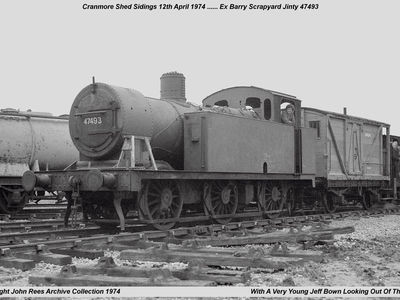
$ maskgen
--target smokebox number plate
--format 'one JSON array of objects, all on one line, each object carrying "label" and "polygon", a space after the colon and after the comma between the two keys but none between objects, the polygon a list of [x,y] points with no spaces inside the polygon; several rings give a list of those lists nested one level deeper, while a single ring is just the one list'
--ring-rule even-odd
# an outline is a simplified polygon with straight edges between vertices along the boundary
[{"label": "smokebox number plate", "polygon": [[91,125],[94,124],[92,125],[102,124],[102,118],[99,116],[95,117],[90,117],[84,118],[83,123],[83,124],[87,125]]}]

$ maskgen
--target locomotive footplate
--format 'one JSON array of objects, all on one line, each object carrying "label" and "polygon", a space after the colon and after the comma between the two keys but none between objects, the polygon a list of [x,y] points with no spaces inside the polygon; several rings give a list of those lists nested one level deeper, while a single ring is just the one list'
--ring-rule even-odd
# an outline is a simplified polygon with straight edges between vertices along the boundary
[{"label": "locomotive footplate", "polygon": [[[41,187],[49,191],[72,191],[72,187],[71,182],[77,180],[80,182],[80,191],[116,191],[137,192],[141,190],[143,180],[172,180],[183,181],[181,180],[200,181],[229,180],[238,181],[285,181],[304,182],[305,184],[315,186],[315,174],[268,174],[246,173],[210,172],[175,171],[161,171],[111,168],[109,169],[87,169],[63,171],[56,171],[38,172],[26,171],[22,179],[22,185],[27,192],[32,192],[33,185]],[[33,175],[35,179],[31,179]]]}]

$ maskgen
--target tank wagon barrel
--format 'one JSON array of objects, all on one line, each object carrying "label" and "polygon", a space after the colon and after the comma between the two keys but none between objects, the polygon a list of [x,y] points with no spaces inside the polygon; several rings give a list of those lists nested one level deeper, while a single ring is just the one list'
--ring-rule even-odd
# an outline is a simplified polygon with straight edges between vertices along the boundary
[{"label": "tank wagon barrel", "polygon": [[26,170],[48,170],[63,169],[78,159],[78,153],[71,140],[68,133],[68,118],[55,117],[50,114],[29,112],[22,112],[12,109],[4,109],[0,111],[0,126],[1,130],[0,147],[0,211],[5,212],[9,212],[21,208],[26,200],[21,185],[21,177]]},{"label": "tank wagon barrel", "polygon": [[2,128],[0,143],[0,157],[1,165],[4,169],[0,172],[4,176],[22,176],[21,170],[14,170],[14,166],[18,168],[22,165],[28,166],[32,169],[36,160],[41,170],[50,169],[62,169],[73,162],[78,159],[78,153],[68,136],[68,120],[65,118],[46,116],[48,115],[9,113],[0,113],[0,128]]}]

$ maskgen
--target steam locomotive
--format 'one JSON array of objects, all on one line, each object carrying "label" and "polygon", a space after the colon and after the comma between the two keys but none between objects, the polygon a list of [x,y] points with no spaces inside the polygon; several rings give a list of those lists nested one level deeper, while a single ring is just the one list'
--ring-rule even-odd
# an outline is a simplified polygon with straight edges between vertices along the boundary
[{"label": "steam locomotive", "polygon": [[236,217],[257,216],[275,217],[284,211],[304,210],[318,202],[330,213],[349,197],[363,203],[366,208],[381,197],[381,189],[390,189],[390,155],[389,124],[310,108],[302,108],[300,100],[295,96],[251,86],[240,86],[221,90],[205,98],[201,107],[185,101],[185,77],[177,71],[161,75],[161,99],[146,97],[136,90],[94,82],[82,90],[75,99],[70,112],[69,127],[72,140],[80,155],[79,159],[63,171],[25,172],[22,179],[24,190],[28,193],[39,187],[49,191],[64,191],[69,199],[80,200],[90,219],[118,219],[122,230],[125,226],[126,218],[131,215],[162,230],[171,228],[185,217],[205,216],[223,224]]},{"label": "steam locomotive", "polygon": [[[26,170],[36,171],[54,169],[63,169],[78,159],[78,152],[73,145],[68,133],[68,119],[64,117],[55,117],[47,113],[37,113],[29,111],[24,112],[13,109],[0,109],[0,126],[1,130],[0,143],[0,213],[14,213],[23,208],[28,199],[28,195],[21,186],[21,177]],[[35,196],[42,198],[45,191],[40,188],[34,190]]]}]

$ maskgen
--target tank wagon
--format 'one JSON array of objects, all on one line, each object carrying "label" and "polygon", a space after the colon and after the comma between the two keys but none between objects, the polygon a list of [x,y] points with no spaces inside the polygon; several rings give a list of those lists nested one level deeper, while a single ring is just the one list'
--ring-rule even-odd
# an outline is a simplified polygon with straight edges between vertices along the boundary
[{"label": "tank wagon", "polygon": [[[78,159],[78,152],[73,145],[68,132],[68,118],[55,117],[48,113],[22,112],[12,109],[2,109],[0,112],[0,126],[1,130],[0,139],[0,213],[12,213],[17,211],[22,208],[28,199],[28,195],[21,186],[21,178],[24,172],[28,170],[34,171],[56,169],[61,170]],[[40,188],[36,188],[35,194],[43,196],[45,191]]]},{"label": "tank wagon", "polygon": [[[294,96],[254,87],[237,87],[220,91],[204,99],[202,108],[186,101],[184,75],[172,71],[161,76],[161,99],[146,97],[138,91],[94,82],[83,89],[77,96],[71,108],[69,123],[71,137],[80,155],[79,160],[63,171],[25,172],[22,183],[26,192],[30,192],[37,186],[49,191],[56,190],[64,191],[75,200],[81,200],[86,211],[92,219],[118,218],[123,230],[128,212],[133,210],[140,219],[153,225],[159,229],[170,229],[181,217],[206,215],[220,223],[225,223],[237,216],[263,215],[273,217],[283,211],[297,189],[312,187],[315,181],[315,129],[301,127],[301,101]],[[290,106],[286,115],[281,112],[282,105]]]}]

